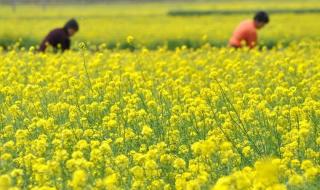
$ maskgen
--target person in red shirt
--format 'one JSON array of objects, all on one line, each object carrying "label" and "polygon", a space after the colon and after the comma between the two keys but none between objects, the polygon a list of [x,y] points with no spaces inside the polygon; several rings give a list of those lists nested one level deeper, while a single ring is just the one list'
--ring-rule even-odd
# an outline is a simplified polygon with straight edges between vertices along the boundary
[{"label": "person in red shirt", "polygon": [[254,48],[257,43],[257,38],[258,40],[257,34],[257,30],[262,28],[267,24],[269,23],[269,17],[267,13],[263,11],[261,11],[256,13],[253,19],[254,20],[247,20],[242,22],[238,25],[229,41],[229,46],[237,48],[241,48],[243,44],[244,45],[250,48]]}]

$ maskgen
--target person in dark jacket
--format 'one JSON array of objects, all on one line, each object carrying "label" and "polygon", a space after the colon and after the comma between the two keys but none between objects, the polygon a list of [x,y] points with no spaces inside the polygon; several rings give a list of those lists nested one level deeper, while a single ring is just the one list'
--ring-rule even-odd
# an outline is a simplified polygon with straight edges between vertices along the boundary
[{"label": "person in dark jacket", "polygon": [[74,19],[72,19],[68,21],[63,28],[58,28],[51,31],[49,33],[41,43],[39,51],[44,52],[45,52],[48,46],[51,46],[56,52],[59,48],[60,49],[63,51],[70,49],[70,37],[71,37],[79,30],[79,26],[78,22]]}]

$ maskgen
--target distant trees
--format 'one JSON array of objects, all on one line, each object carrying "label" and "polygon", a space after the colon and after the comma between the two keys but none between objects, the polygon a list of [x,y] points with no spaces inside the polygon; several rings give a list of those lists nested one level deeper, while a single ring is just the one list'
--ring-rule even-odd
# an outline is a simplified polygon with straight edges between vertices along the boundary
[{"label": "distant trees", "polygon": [[125,2],[133,2],[131,3],[138,2],[154,2],[173,1],[198,1],[196,0],[0,0],[0,4],[4,4],[9,5],[11,6],[13,11],[16,11],[17,5],[22,4],[32,4],[39,5],[43,7],[43,9],[46,9],[47,5],[62,4],[71,4],[75,3],[79,4],[94,3],[106,3]]},{"label": "distant trees", "polygon": [[[184,1],[182,0],[0,0],[0,4],[10,4],[14,7],[15,6],[18,4],[42,4],[40,5],[54,4],[73,3],[99,3],[118,2],[148,2],[167,1]],[[197,0],[193,0],[194,2],[195,1]],[[192,1],[192,0],[188,0],[191,1]]]}]

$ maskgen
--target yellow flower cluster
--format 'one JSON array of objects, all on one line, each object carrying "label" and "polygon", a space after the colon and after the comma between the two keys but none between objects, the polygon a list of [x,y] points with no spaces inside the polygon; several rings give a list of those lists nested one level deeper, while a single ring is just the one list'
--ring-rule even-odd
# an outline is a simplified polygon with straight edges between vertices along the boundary
[{"label": "yellow flower cluster", "polygon": [[319,134],[320,114],[320,50],[319,41],[302,41],[284,49],[260,50],[236,50],[225,48],[218,49],[205,46],[197,50],[189,50],[183,47],[172,51],[161,49],[154,51],[143,50],[134,52],[125,51],[78,52],[67,52],[63,54],[36,54],[31,51],[12,51],[0,53],[0,189],[30,189],[34,190],[75,189],[171,189],[184,190],[211,189],[215,190],[232,189],[318,189],[320,178],[320,138]]},{"label": "yellow flower cluster", "polygon": [[[268,159],[266,160],[256,162],[254,168],[249,167],[245,167],[243,170],[234,172],[229,176],[220,178],[212,190],[225,190],[234,189],[245,190],[256,189],[277,190],[296,189],[294,188],[303,189],[308,189],[313,187],[311,186],[305,185],[317,179],[315,178],[318,176],[319,168],[315,167],[310,160],[304,160],[299,170],[304,174],[300,175],[293,170],[288,168],[287,163],[280,159]],[[287,179],[285,183],[281,182],[283,179]],[[302,166],[304,165],[309,165],[306,167]]]}]

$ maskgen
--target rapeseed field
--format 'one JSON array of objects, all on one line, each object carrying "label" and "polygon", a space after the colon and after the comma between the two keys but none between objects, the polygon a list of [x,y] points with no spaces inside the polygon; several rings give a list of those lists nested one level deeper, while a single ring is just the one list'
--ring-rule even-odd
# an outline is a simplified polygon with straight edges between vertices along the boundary
[{"label": "rapeseed field", "polygon": [[[96,52],[87,51],[85,45],[81,44],[80,51],[70,51],[63,54],[35,53],[35,48],[5,51],[0,52],[0,188],[13,190],[22,189],[43,190],[66,189],[84,190],[89,189],[162,189],[192,190],[201,189],[223,190],[268,189],[272,190],[297,189],[320,189],[320,138],[319,134],[320,116],[320,41],[301,40],[286,47],[279,45],[270,50],[218,48],[205,45],[196,50],[189,49],[183,46],[171,52],[162,47],[155,51],[150,51],[145,48],[135,51],[112,51],[102,48]],[[128,43],[133,43],[134,37],[128,37]]]}]

